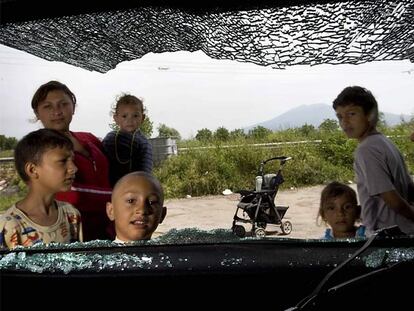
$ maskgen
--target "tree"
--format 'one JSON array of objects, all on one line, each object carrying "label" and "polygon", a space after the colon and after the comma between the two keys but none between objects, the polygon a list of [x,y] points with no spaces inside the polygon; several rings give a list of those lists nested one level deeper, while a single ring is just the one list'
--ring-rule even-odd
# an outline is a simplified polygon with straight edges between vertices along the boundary
[{"label": "tree", "polygon": [[338,122],[336,120],[327,118],[329,119],[326,119],[320,124],[318,128],[320,131],[331,132],[337,131],[339,128]]},{"label": "tree", "polygon": [[7,137],[4,135],[0,135],[0,150],[13,150],[17,144],[18,140],[14,137]]},{"label": "tree", "polygon": [[209,141],[211,140],[213,135],[211,131],[212,130],[206,129],[208,128],[204,128],[200,130],[199,129],[195,137],[196,139],[196,140],[204,142]]},{"label": "tree", "polygon": [[305,123],[307,124],[305,124],[301,127],[299,128],[299,132],[305,136],[309,136],[314,133],[315,133],[315,127],[312,125]]},{"label": "tree", "polygon": [[230,134],[229,136],[229,131],[224,127],[220,127],[215,131],[214,135],[214,139],[215,138],[220,141],[225,141],[229,140]]},{"label": "tree", "polygon": [[158,137],[161,138],[161,137],[166,138],[175,138],[178,140],[182,139],[180,134],[176,129],[169,127],[164,124],[160,124],[158,127],[158,131],[159,133]]},{"label": "tree", "polygon": [[5,146],[6,140],[7,139],[6,136],[2,135],[0,135],[0,150],[5,150]]},{"label": "tree", "polygon": [[148,116],[147,114],[146,117],[140,128],[140,129],[144,136],[147,136],[145,137],[150,138],[153,132],[153,123]]},{"label": "tree", "polygon": [[378,114],[378,118],[377,129],[381,132],[385,132],[386,128],[387,128],[387,124],[385,118],[385,114],[383,112],[379,112]]},{"label": "tree", "polygon": [[236,129],[230,132],[230,138],[233,139],[245,138],[246,136],[246,135],[243,129]]},{"label": "tree", "polygon": [[248,135],[256,139],[263,139],[267,137],[268,135],[272,133],[273,132],[269,129],[262,126],[258,126],[250,130],[249,131]]}]

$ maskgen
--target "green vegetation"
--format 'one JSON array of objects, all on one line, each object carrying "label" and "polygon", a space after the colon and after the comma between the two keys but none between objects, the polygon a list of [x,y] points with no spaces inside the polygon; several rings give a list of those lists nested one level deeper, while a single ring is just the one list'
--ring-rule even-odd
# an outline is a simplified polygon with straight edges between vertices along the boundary
[{"label": "green vegetation", "polygon": [[[353,152],[357,146],[356,141],[347,139],[338,126],[336,120],[325,120],[318,128],[308,125],[296,128],[273,132],[260,127],[251,130],[246,134],[240,129],[231,132],[223,127],[218,128],[215,132],[205,129],[199,130],[194,140],[178,140],[179,155],[170,157],[159,166],[155,168],[154,172],[164,186],[167,198],[179,198],[187,195],[196,196],[220,194],[226,188],[236,191],[242,189],[253,189],[254,181],[260,162],[269,158],[277,156],[291,156],[294,160],[287,162],[284,171],[285,182],[280,188],[300,187],[327,183],[334,180],[346,182],[354,179],[353,166]],[[410,172],[414,172],[414,143],[409,140],[409,136],[414,127],[414,118],[410,121],[391,128],[383,125],[380,130],[395,143],[404,157]],[[0,210],[3,210],[22,197],[26,188],[14,172],[6,177],[2,170],[0,175],[0,179],[6,178],[10,184],[19,185],[20,193],[13,197],[0,196]],[[278,168],[278,161],[265,165],[265,173],[275,173]],[[3,153],[3,157],[12,156],[12,151]],[[164,126],[165,131],[175,130]],[[272,142],[272,146],[263,146]]]},{"label": "green vegetation", "polygon": [[20,200],[22,199],[23,195],[17,194],[16,195],[6,196],[1,196],[0,199],[0,212],[7,210],[10,207],[15,203]]},{"label": "green vegetation", "polygon": [[[225,145],[216,141],[204,149],[190,148],[185,151],[181,151],[178,156],[169,158],[160,166],[156,168],[155,173],[164,185],[167,197],[183,197],[187,195],[196,196],[212,194],[219,194],[226,188],[236,191],[242,189],[253,189],[254,181],[260,162],[269,158],[277,156],[290,156],[294,159],[287,163],[284,170],[285,183],[281,187],[298,187],[325,183],[334,180],[348,181],[353,179],[352,160],[352,155],[355,145],[350,142],[339,132],[329,134],[331,140],[315,143],[285,144],[267,147],[257,146],[249,146],[250,142],[237,143]],[[275,161],[265,165],[265,173],[276,173],[279,163]],[[302,136],[293,141],[305,140]],[[336,159],[340,159],[336,165]],[[338,143],[341,139],[344,142]]]},{"label": "green vegetation", "polygon": [[[301,187],[327,183],[334,180],[346,182],[354,180],[353,165],[353,153],[357,145],[357,141],[347,139],[338,126],[337,120],[326,120],[317,128],[307,124],[302,127],[273,132],[260,127],[251,130],[245,136],[239,129],[234,136],[229,131],[222,127],[213,132],[205,128],[198,131],[194,140],[179,141],[179,155],[168,159],[155,169],[155,173],[165,187],[166,196],[169,198],[215,194],[220,194],[226,188],[236,191],[242,189],[252,189],[254,185],[254,179],[261,161],[277,156],[290,156],[294,159],[287,163],[284,170],[285,183],[280,188]],[[414,173],[414,144],[408,139],[414,125],[413,118],[411,121],[392,128],[382,125],[381,130],[386,135],[397,145],[404,157],[410,171]],[[278,168],[277,162],[265,167],[267,173],[275,173]],[[267,143],[281,143],[274,146],[260,146]],[[259,146],[251,146],[258,143]]]},{"label": "green vegetation", "polygon": [[3,211],[10,207],[13,204],[21,199],[25,195],[27,191],[27,187],[14,170],[9,167],[3,165],[0,169],[0,180],[4,179],[8,181],[8,186],[17,186],[19,190],[18,193],[11,195],[0,195],[0,211]]},{"label": "green vegetation", "polygon": [[176,139],[179,140],[181,139],[181,135],[180,134],[176,129],[169,127],[168,126],[164,124],[160,124],[157,129],[158,129],[159,134],[158,137],[168,138],[171,137]]},{"label": "green vegetation", "polygon": [[0,151],[0,158],[11,157],[13,157],[13,150],[4,150]]},{"label": "green vegetation", "polygon": [[[2,152],[5,150],[13,150],[16,145],[18,141],[15,137],[6,137],[5,135],[1,135],[0,133],[0,152]],[[3,154],[2,157],[4,157]]]},{"label": "green vegetation", "polygon": [[[21,197],[25,194],[26,190],[26,186],[21,180],[15,171],[13,162],[5,162],[0,164],[0,180],[6,180],[9,186],[17,186],[19,190],[19,193],[12,195],[8,196],[4,195],[0,195],[0,211],[4,210],[11,206],[12,204],[21,199]],[[0,134],[0,158],[4,158],[13,157],[13,150],[17,144],[18,140],[14,137],[7,137]]]}]

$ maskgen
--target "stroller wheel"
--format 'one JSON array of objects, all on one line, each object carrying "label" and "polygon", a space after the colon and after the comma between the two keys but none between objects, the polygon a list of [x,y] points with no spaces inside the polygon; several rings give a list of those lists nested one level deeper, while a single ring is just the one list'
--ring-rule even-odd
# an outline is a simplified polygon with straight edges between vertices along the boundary
[{"label": "stroller wheel", "polygon": [[256,237],[260,237],[261,238],[266,237],[266,233],[264,229],[262,228],[256,228],[254,232],[254,233]]},{"label": "stroller wheel", "polygon": [[233,225],[232,230],[235,235],[241,238],[244,238],[246,234],[246,231],[244,227],[240,225]]},{"label": "stroller wheel", "polygon": [[281,227],[282,233],[286,235],[290,234],[292,230],[292,223],[289,221],[283,221],[280,227]]}]

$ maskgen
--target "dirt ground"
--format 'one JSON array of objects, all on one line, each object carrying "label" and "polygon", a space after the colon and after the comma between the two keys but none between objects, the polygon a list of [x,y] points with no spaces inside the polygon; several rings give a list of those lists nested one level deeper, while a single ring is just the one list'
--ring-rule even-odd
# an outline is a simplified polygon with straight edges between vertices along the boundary
[{"label": "dirt ground", "polygon": [[[179,229],[196,227],[200,229],[207,230],[220,228],[231,229],[233,218],[240,197],[238,193],[229,195],[213,196],[168,200],[164,203],[167,207],[167,215],[163,223],[158,228],[153,237],[156,237],[164,233],[173,228]],[[290,206],[282,220],[289,220],[292,224],[292,232],[288,235],[280,235],[281,231],[278,225],[268,225],[266,229],[268,236],[295,238],[321,238],[325,229],[324,225],[318,226],[316,223],[316,218],[319,206],[320,194],[324,185],[315,186],[288,190],[280,190],[277,194],[275,201],[277,205],[286,205]],[[349,185],[356,190],[356,184]],[[251,227],[249,224],[246,231],[250,231]]]}]

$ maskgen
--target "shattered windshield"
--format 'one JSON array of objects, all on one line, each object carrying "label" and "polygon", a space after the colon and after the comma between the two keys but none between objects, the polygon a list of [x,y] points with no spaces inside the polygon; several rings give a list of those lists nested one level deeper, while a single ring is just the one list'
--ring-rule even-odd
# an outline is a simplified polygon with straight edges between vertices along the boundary
[{"label": "shattered windshield", "polygon": [[[153,172],[164,188],[167,215],[152,236],[163,243],[162,237],[172,231],[190,228],[201,230],[226,230],[238,238],[319,239],[324,237],[327,226],[318,216],[321,191],[328,182],[337,180],[356,190],[353,157],[357,142],[347,139],[341,129],[331,102],[345,86],[361,85],[373,91],[379,103],[381,129],[400,149],[411,173],[413,168],[413,149],[407,138],[411,134],[414,96],[410,90],[413,79],[412,53],[413,49],[412,1],[379,1],[375,3],[362,1],[334,1],[320,4],[297,3],[277,6],[205,9],[143,6],[138,8],[14,22],[7,17],[0,28],[1,86],[0,93],[3,97],[0,134],[4,135],[1,175],[2,210],[5,210],[22,197],[27,189],[14,170],[11,147],[28,132],[42,127],[28,104],[38,85],[50,80],[58,80],[68,85],[76,94],[77,104],[70,130],[90,132],[101,140],[114,128],[115,122],[111,113],[115,99],[121,93],[131,93],[143,99],[146,117],[141,130],[151,143],[153,151]],[[107,30],[101,32],[103,25],[107,25]]]},{"label": "shattered windshield", "polygon": [[[182,309],[202,303],[205,308],[217,309],[219,301],[236,308],[265,306],[277,310],[381,309],[392,302],[390,309],[405,309],[412,290],[406,285],[413,272],[414,251],[407,208],[413,200],[411,187],[414,169],[414,33],[412,0],[381,1],[205,1],[188,4],[178,1],[87,1],[59,7],[51,1],[0,0],[0,246],[0,310],[45,307],[54,299],[83,301],[81,306],[106,309],[109,302],[139,305],[149,302]],[[376,154],[364,162],[357,147],[365,140]],[[388,175],[375,174],[369,181],[363,172],[374,172],[374,164],[381,163],[381,172],[393,166]],[[386,208],[386,204],[400,202],[405,201],[404,216]],[[369,108],[345,95],[354,92],[379,109]],[[375,209],[368,209],[367,197],[375,199]],[[375,185],[368,190],[362,181]],[[373,221],[371,210],[379,211]],[[388,158],[399,159],[396,166]],[[387,148],[377,151],[386,141]]]}]

